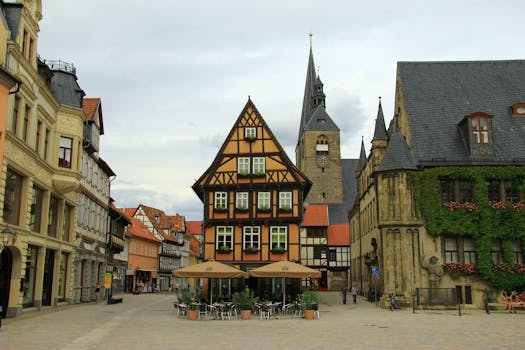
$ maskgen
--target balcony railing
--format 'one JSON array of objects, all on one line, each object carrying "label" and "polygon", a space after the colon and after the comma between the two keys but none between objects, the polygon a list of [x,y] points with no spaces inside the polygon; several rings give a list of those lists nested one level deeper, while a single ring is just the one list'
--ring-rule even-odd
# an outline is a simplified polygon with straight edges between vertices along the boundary
[{"label": "balcony railing", "polygon": [[76,69],[73,64],[58,60],[44,60],[44,62],[51,70],[56,71],[62,71],[67,73],[71,73],[76,75]]}]

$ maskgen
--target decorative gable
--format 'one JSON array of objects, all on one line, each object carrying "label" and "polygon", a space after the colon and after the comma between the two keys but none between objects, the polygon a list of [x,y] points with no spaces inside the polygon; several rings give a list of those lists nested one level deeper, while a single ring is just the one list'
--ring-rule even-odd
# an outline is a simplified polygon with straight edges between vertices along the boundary
[{"label": "decorative gable", "polygon": [[209,186],[230,185],[256,183],[262,184],[267,183],[300,183],[305,185],[309,182],[304,175],[296,169],[251,101],[249,100],[230,132],[211,166],[193,187],[202,199],[200,189]]}]

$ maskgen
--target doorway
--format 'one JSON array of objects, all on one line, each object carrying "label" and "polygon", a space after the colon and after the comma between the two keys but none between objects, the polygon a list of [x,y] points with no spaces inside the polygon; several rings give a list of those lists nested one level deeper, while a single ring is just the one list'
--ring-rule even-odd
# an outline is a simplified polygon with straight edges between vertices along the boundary
[{"label": "doorway", "polygon": [[51,305],[51,298],[53,283],[54,259],[55,255],[55,251],[50,249],[46,249],[44,272],[43,286],[42,295],[42,305],[49,306]]},{"label": "doorway", "polygon": [[0,306],[2,307],[2,311],[0,315],[1,318],[5,318],[6,316],[8,306],[10,285],[12,265],[12,256],[11,252],[8,248],[4,248],[1,253],[0,262]]}]

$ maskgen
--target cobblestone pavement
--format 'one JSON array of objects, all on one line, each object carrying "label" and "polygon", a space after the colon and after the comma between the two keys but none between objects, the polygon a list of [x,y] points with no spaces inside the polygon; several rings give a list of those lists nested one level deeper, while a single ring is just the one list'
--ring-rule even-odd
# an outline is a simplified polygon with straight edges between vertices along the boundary
[{"label": "cobblestone pavement", "polygon": [[26,311],[17,318],[4,319],[0,331],[0,350],[31,350],[146,349],[150,350],[163,349],[272,349],[451,349],[525,349],[525,336],[523,326],[525,319],[525,311],[512,314],[501,312],[488,315],[483,310],[463,310],[461,317],[453,310],[440,311],[400,310],[391,311],[377,308],[372,304],[360,299],[357,304],[342,305],[338,293],[322,293],[319,319],[311,321],[299,318],[282,317],[265,320],[253,318],[247,321],[239,320],[209,320],[191,321],[177,316],[173,307],[174,295],[162,294],[123,295],[124,303],[109,305],[103,303],[60,306],[39,311]]}]

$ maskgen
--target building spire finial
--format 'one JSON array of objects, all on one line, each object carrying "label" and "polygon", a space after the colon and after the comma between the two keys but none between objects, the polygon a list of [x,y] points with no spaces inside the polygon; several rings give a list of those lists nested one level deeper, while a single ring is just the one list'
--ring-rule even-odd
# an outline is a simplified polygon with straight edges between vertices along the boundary
[{"label": "building spire finial", "polygon": [[310,31],[308,35],[309,35],[310,45],[310,50],[312,47],[312,39],[313,33]]}]

